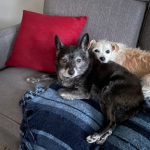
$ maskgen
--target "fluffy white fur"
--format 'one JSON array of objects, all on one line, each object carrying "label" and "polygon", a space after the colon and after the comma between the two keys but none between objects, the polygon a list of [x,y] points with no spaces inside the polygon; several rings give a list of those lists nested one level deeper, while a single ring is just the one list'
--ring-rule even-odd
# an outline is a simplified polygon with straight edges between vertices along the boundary
[{"label": "fluffy white fur", "polygon": [[[95,53],[97,57],[102,63],[106,63],[110,60],[111,60],[127,68],[128,70],[137,75],[138,78],[141,79],[141,82],[144,95],[146,97],[150,96],[150,52],[145,51],[138,48],[130,48],[125,45],[121,43],[116,43],[108,41],[105,40],[96,42],[97,41],[93,40],[89,43],[89,48]],[[100,57],[104,57],[103,59]],[[109,54],[108,52],[109,50]]]}]

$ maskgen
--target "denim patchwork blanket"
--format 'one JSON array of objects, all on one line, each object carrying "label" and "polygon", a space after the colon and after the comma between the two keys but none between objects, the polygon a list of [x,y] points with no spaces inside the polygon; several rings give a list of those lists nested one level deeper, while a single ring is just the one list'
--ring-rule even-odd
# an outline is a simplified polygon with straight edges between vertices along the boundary
[{"label": "denim patchwork blanket", "polygon": [[19,102],[22,107],[23,119],[20,128],[21,132],[20,141],[20,150],[96,150],[100,149],[105,150],[150,150],[150,99],[147,98],[141,112],[118,127],[102,146],[98,145],[95,143],[90,144],[86,142],[86,137],[90,134],[92,134],[100,128],[103,124],[103,116],[100,111],[98,102],[94,99],[85,100],[83,99],[80,100],[78,99],[72,101],[68,101],[61,99],[57,93],[57,91],[61,86],[57,83],[55,83],[44,89],[41,85],[37,85],[35,91],[29,91],[25,93],[24,98]]}]

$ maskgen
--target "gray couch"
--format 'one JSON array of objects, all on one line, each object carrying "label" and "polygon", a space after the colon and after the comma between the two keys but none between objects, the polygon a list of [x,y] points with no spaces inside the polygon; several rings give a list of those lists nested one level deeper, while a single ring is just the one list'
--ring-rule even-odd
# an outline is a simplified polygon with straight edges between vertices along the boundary
[{"label": "gray couch", "polygon": [[[90,36],[90,39],[105,39],[110,40],[116,42],[122,42],[132,47],[136,47],[139,46],[143,49],[150,50],[150,9],[149,4],[150,0],[45,0],[44,7],[44,14],[56,15],[71,16],[88,16],[88,21],[82,33],[88,32]],[[26,82],[26,77],[37,76],[44,74],[45,73],[35,70],[26,68],[16,67],[6,67],[5,63],[9,58],[11,54],[13,45],[19,29],[19,24],[2,30],[0,30],[0,92],[0,143],[3,143],[9,147],[13,150],[17,150],[19,147],[19,130],[20,124],[22,120],[22,116],[21,107],[19,106],[19,102],[22,98],[25,91],[30,90],[34,90],[35,84],[30,84]],[[53,81],[43,82],[44,86],[50,85]]]}]

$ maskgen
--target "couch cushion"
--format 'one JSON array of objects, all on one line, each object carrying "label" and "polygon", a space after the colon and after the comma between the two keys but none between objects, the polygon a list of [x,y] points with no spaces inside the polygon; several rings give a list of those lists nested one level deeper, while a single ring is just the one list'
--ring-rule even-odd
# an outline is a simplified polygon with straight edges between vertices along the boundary
[{"label": "couch cushion", "polygon": [[[16,137],[19,138],[19,131],[20,125],[22,118],[21,108],[19,105],[19,101],[22,99],[25,92],[26,91],[30,90],[34,90],[35,86],[35,84],[28,83],[26,80],[26,78],[31,77],[40,76],[46,73],[41,72],[31,69],[15,67],[10,67],[0,72],[0,116],[0,127]],[[45,86],[46,86],[55,81],[47,81],[45,82],[40,82]]]},{"label": "couch cushion", "polygon": [[[11,150],[19,150],[19,143],[20,143],[19,139],[15,137],[9,133],[4,130],[0,128],[0,143],[1,143],[5,145],[9,148],[11,148]],[[4,149],[7,150],[9,149]]]},{"label": "couch cushion", "polygon": [[150,52],[150,6],[149,8],[146,15],[144,24],[142,30],[141,37],[140,35],[139,45],[138,45],[141,49],[145,50],[149,50]]},{"label": "couch cushion", "polygon": [[67,16],[65,15],[76,16],[84,16],[82,15],[88,16],[88,20],[86,25],[82,32],[82,36],[87,31],[90,35],[90,39],[105,39],[116,42],[122,42],[130,46],[135,47],[137,44],[137,42],[143,19],[146,8],[146,2],[144,2],[133,0],[81,0],[49,0],[45,0],[44,10],[44,14],[56,15],[60,15]]}]

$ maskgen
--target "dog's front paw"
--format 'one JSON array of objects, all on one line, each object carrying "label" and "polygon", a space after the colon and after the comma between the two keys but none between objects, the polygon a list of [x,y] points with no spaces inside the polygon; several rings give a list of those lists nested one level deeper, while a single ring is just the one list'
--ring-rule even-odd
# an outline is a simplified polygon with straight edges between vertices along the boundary
[{"label": "dog's front paw", "polygon": [[93,143],[99,140],[100,140],[100,135],[96,133],[93,135],[89,135],[86,139],[88,143]]},{"label": "dog's front paw", "polygon": [[106,140],[106,138],[105,137],[101,137],[100,139],[95,142],[99,145],[103,145]]},{"label": "dog's front paw", "polygon": [[104,143],[108,137],[112,134],[112,131],[110,130],[104,134],[96,133],[93,135],[88,136],[86,139],[88,143],[92,143],[95,142],[100,145],[104,144]]},{"label": "dog's front paw", "polygon": [[40,82],[39,81],[39,80],[33,77],[29,77],[31,78],[27,78],[27,82],[32,83]]},{"label": "dog's front paw", "polygon": [[58,93],[61,98],[65,100],[73,100],[74,99],[72,95],[70,94],[72,93],[67,92],[67,90],[63,88],[62,88],[58,90]]},{"label": "dog's front paw", "polygon": [[97,140],[96,143],[101,145],[104,144],[104,143],[108,137],[112,134],[112,130],[109,130],[108,132],[103,135],[100,139],[101,140]]}]

